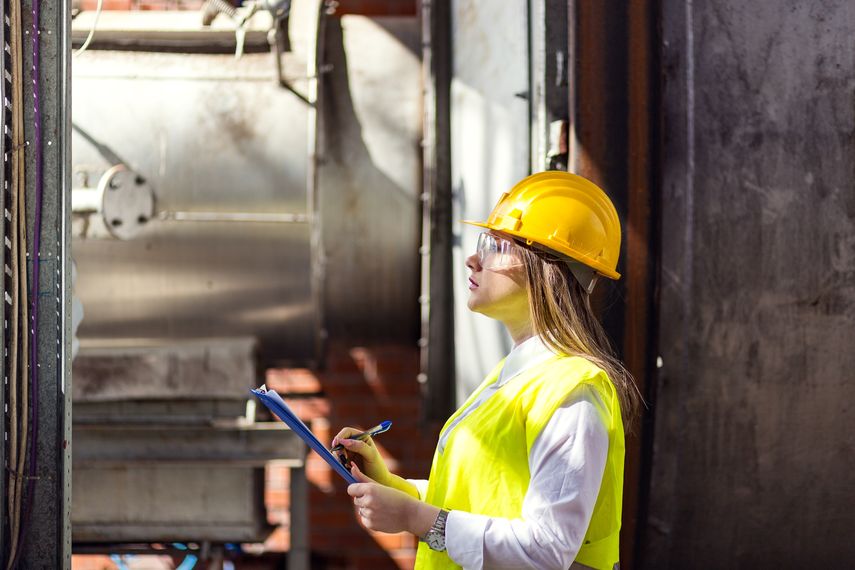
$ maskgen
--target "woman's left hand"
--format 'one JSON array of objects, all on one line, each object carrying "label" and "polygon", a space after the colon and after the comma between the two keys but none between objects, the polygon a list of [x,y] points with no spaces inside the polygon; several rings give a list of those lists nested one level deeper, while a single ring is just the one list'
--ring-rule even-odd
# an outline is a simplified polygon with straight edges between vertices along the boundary
[{"label": "woman's left hand", "polygon": [[359,483],[348,485],[347,492],[352,498],[360,521],[368,529],[389,533],[407,531],[419,536],[426,534],[439,512],[438,508],[418,500],[399,490],[378,484],[360,471],[357,466],[353,464],[352,473]]}]

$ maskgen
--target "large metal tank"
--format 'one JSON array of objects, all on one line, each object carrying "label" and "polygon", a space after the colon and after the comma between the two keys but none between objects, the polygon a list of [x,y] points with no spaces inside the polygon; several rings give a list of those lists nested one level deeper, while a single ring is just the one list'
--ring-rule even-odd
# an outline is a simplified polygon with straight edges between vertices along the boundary
[{"label": "large metal tank", "polygon": [[[322,81],[313,82],[315,1],[293,2],[290,52],[282,56],[288,89],[279,84],[272,54],[205,54],[91,51],[74,60],[72,161],[77,204],[73,227],[73,253],[78,269],[77,293],[86,313],[78,332],[82,349],[157,345],[219,337],[255,337],[263,362],[317,363],[328,332],[359,341],[417,339],[420,86],[417,27],[414,21],[374,21],[358,18],[330,19],[321,61]],[[314,82],[322,92],[319,106],[312,106]],[[87,207],[87,196],[100,205]]]},{"label": "large metal tank", "polygon": [[76,289],[86,312],[79,331],[83,346],[148,343],[220,336],[258,335],[267,354],[287,358],[311,355],[316,326],[310,279],[310,233],[307,196],[307,103],[276,84],[269,54],[252,54],[236,60],[233,56],[94,51],[76,60],[73,77],[73,121],[72,162],[77,184],[84,186],[100,179],[116,159],[104,156],[105,147],[143,179],[154,195],[154,215],[127,239],[116,239],[90,226],[103,221],[100,216],[78,217],[72,251],[80,272]]}]

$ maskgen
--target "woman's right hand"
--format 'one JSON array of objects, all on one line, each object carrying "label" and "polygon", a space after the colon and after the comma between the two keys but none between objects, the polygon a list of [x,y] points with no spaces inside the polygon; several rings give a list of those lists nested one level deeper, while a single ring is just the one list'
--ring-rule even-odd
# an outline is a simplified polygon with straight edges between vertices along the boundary
[{"label": "woman's right hand", "polygon": [[350,461],[357,455],[361,458],[362,462],[361,470],[373,480],[383,485],[390,486],[391,475],[379,451],[370,437],[363,440],[346,439],[356,434],[362,433],[362,430],[350,427],[344,427],[335,437],[332,441],[332,448],[339,444],[344,445],[346,458]]}]

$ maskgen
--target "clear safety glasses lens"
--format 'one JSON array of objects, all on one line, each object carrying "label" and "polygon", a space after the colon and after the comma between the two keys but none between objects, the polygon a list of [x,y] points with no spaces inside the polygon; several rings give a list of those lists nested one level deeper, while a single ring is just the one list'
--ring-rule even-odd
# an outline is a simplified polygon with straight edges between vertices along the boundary
[{"label": "clear safety glasses lens", "polygon": [[478,235],[477,252],[480,266],[486,270],[508,268],[516,266],[521,264],[521,260],[517,253],[515,244],[509,240],[503,239],[492,234],[485,232]]}]

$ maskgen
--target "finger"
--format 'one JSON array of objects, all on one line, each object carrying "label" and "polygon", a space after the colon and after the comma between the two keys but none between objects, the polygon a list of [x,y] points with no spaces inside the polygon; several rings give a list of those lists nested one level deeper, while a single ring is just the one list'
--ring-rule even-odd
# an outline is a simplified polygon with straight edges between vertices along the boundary
[{"label": "finger", "polygon": [[339,443],[340,443],[340,440],[350,437],[355,434],[362,433],[363,430],[358,429],[353,427],[345,427],[339,431],[337,435],[333,438],[332,443],[330,447],[333,447]]},{"label": "finger", "polygon": [[368,489],[368,485],[365,483],[356,483],[350,484],[347,488],[347,492],[350,496],[355,497],[362,497],[366,493]]},{"label": "finger", "polygon": [[340,442],[343,447],[349,451],[363,455],[367,455],[367,453],[373,453],[373,450],[369,451],[369,445],[364,441],[349,439],[342,439]]},{"label": "finger", "polygon": [[[366,475],[361,472],[358,466],[354,463],[351,468],[351,474],[359,481],[363,483],[376,483],[375,481]],[[361,494],[365,494],[367,488],[363,490]]]}]

